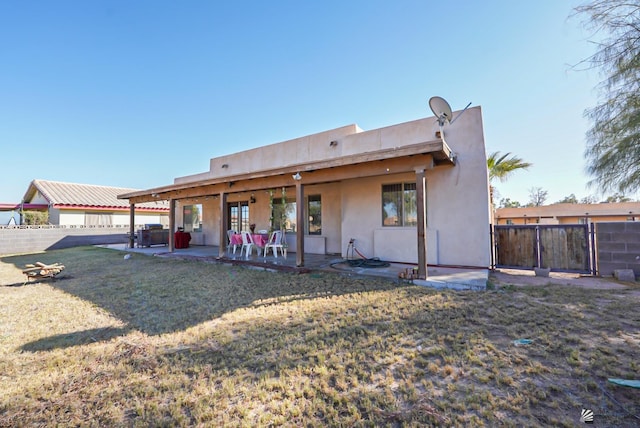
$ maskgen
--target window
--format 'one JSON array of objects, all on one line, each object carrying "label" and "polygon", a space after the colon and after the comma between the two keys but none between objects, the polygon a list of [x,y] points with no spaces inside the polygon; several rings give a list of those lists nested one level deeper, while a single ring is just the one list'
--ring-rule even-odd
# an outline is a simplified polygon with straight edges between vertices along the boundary
[{"label": "window", "polygon": [[185,232],[202,232],[202,204],[195,204],[193,205],[185,205],[183,208],[183,228]]},{"label": "window", "polygon": [[415,183],[401,183],[397,184],[388,184],[382,186],[382,220],[383,226],[417,226],[417,195]]},{"label": "window", "polygon": [[249,231],[249,205],[247,201],[243,201],[239,202],[228,203],[228,207],[229,229],[237,231]]},{"label": "window", "polygon": [[513,225],[513,220],[511,219],[507,219],[506,222],[507,225]]},{"label": "window", "polygon": [[[272,222],[271,226],[273,230],[284,230],[287,232],[297,232],[297,207],[294,199],[286,198],[284,205],[281,199],[273,200]],[[321,195],[309,195],[306,199],[308,217],[305,224],[305,232],[310,235],[321,235],[322,231]]]},{"label": "window", "polygon": [[292,199],[286,199],[284,206],[281,200],[273,200],[272,226],[273,230],[284,230],[287,232],[296,232],[297,229],[296,224],[296,202]]},{"label": "window", "polygon": [[308,218],[307,233],[310,235],[322,235],[321,212],[321,195],[310,195],[308,198],[308,208],[307,212],[308,214]]}]

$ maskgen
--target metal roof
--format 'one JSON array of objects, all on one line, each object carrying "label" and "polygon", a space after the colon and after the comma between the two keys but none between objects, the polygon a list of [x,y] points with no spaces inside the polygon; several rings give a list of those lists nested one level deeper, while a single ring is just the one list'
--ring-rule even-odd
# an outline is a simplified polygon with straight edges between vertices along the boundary
[{"label": "metal roof", "polygon": [[[61,182],[36,179],[31,182],[29,187],[23,198],[24,202],[31,202],[38,192],[47,200],[49,204],[59,207],[69,207],[80,208],[84,207],[97,208],[128,209],[130,206],[128,201],[116,198],[119,194],[135,192],[137,189]],[[169,205],[167,201],[158,201],[138,204],[137,209],[143,208],[154,210],[168,211]]]}]

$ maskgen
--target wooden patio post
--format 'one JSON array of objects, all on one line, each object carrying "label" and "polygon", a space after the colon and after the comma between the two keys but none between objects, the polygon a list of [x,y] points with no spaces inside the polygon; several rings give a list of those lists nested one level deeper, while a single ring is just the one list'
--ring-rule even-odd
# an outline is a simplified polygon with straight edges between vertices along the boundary
[{"label": "wooden patio post", "polygon": [[227,233],[228,216],[226,208],[227,196],[226,192],[221,192],[219,196],[220,200],[220,220],[219,227],[220,231],[219,236],[220,243],[219,248],[219,253],[218,255],[220,258],[225,256],[226,248],[228,244],[227,239]]},{"label": "wooden patio post", "polygon": [[296,257],[296,266],[300,267],[304,266],[304,235],[305,217],[304,194],[304,186],[298,181],[296,181]]},{"label": "wooden patio post", "polygon": [[416,171],[416,190],[417,198],[416,202],[417,206],[417,232],[418,266],[418,279],[427,280],[427,259],[426,220],[426,183],[425,170],[421,169]]},{"label": "wooden patio post", "polygon": [[135,204],[131,202],[130,206],[129,221],[130,221],[129,234],[129,248],[134,248],[135,230]]},{"label": "wooden patio post", "polygon": [[174,253],[175,247],[174,237],[175,231],[175,216],[176,200],[172,198],[169,201],[170,208],[169,206],[169,251]]}]

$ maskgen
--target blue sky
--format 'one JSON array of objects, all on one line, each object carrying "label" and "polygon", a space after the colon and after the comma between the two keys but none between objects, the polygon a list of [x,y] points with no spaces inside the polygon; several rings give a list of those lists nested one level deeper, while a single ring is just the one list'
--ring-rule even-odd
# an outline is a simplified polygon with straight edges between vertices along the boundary
[{"label": "blue sky", "polygon": [[595,192],[585,187],[584,161],[585,133],[589,125],[582,112],[596,102],[597,71],[576,71],[570,68],[593,52],[578,19],[567,19],[577,2],[546,0],[533,2],[502,0],[448,2],[434,1],[238,1],[58,1],[0,1],[0,160],[1,169],[0,202],[20,202],[32,178],[143,189],[171,184],[175,177],[207,171],[210,158],[354,123],[367,130],[431,116],[427,100],[434,95],[445,97],[456,111],[470,103],[483,109],[486,151],[512,152],[535,165],[529,171],[519,172],[506,183],[497,183],[498,195],[527,203],[530,187],[547,189],[550,204],[572,193],[580,198]]}]

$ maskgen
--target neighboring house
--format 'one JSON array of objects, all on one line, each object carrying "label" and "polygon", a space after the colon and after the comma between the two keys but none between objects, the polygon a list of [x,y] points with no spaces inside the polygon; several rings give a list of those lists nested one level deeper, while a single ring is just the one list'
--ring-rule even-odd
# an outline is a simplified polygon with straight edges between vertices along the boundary
[{"label": "neighboring house", "polygon": [[[426,274],[426,263],[487,268],[490,264],[489,191],[481,108],[469,108],[451,125],[444,127],[445,141],[439,137],[437,120],[433,117],[367,131],[351,125],[241,152],[211,159],[209,170],[200,174],[176,178],[173,184],[147,190],[123,193],[119,197],[136,205],[157,200],[170,200],[170,229],[183,228],[192,235],[192,244],[220,246],[219,255],[224,256],[228,229],[247,230],[252,223],[258,229],[284,229],[289,252],[296,252],[296,265],[304,266],[304,253],[339,254],[348,258],[349,243],[354,240],[357,250],[365,256],[395,262],[417,263],[421,278]],[[175,249],[172,235],[169,249]]]},{"label": "neighboring house", "polygon": [[623,202],[618,203],[581,204],[561,203],[534,207],[512,208],[500,208],[495,210],[495,220],[498,225],[512,224],[516,225],[531,224],[579,224],[603,222],[632,221],[640,220],[640,202]]},{"label": "neighboring house", "polygon": [[[55,225],[82,226],[121,226],[130,224],[130,206],[127,202],[117,198],[118,194],[134,191],[136,189],[59,182],[35,179],[31,182],[24,196],[22,203],[14,206],[13,210],[19,212],[23,210],[44,211],[48,212],[49,224]],[[166,201],[155,201],[136,205],[134,223],[138,225],[151,224],[161,224],[168,225],[168,217],[169,207]]]}]

